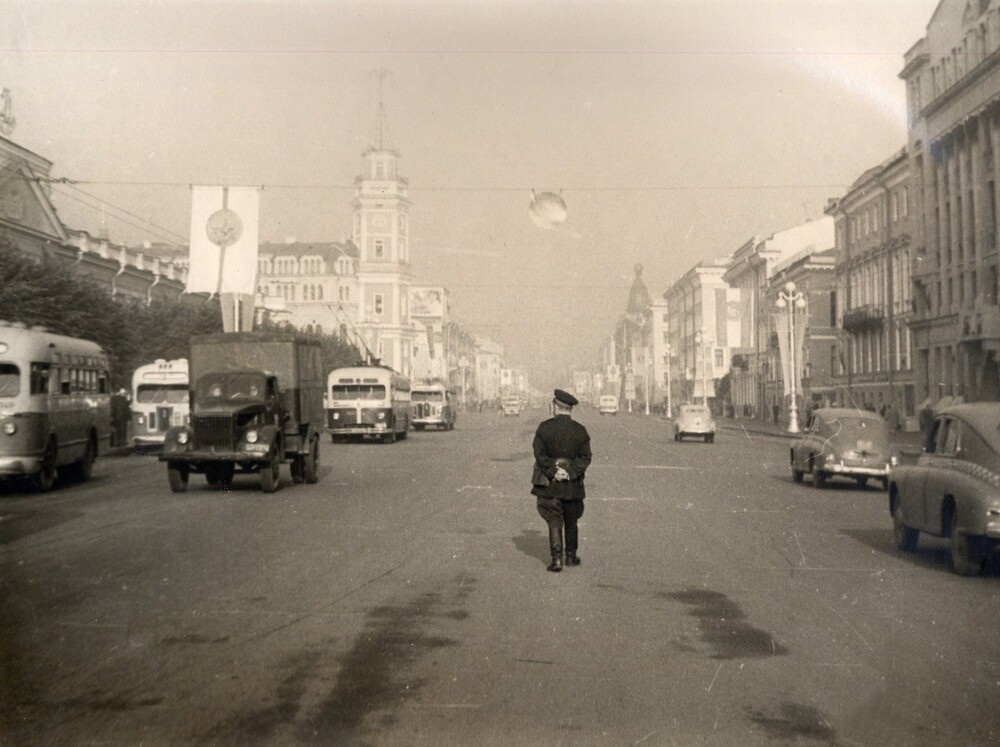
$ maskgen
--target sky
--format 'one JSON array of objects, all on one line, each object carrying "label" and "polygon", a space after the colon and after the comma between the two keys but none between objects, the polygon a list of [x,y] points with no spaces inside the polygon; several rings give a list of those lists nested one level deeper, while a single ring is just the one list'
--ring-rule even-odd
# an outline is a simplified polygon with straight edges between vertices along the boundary
[{"label": "sky", "polygon": [[[728,255],[753,236],[764,237],[822,215],[827,198],[840,196],[863,171],[889,157],[906,143],[903,54],[925,34],[937,0],[541,0],[236,2],[0,0],[0,87],[11,89],[17,124],[11,139],[54,162],[53,175],[79,181],[78,187],[55,185],[53,198],[66,224],[97,232],[103,221],[113,242],[187,241],[193,184],[260,185],[260,240],[338,241],[350,236],[353,183],[361,168],[361,155],[377,138],[378,68],[390,71],[383,85],[386,143],[399,152],[413,203],[412,263],[416,281],[447,286],[454,319],[473,332],[504,343],[509,364],[525,369],[538,388],[568,385],[572,368],[594,368],[624,306],[637,264],[654,299],[699,261]],[[561,230],[543,230],[527,214],[532,190],[561,192],[569,211]]]}]

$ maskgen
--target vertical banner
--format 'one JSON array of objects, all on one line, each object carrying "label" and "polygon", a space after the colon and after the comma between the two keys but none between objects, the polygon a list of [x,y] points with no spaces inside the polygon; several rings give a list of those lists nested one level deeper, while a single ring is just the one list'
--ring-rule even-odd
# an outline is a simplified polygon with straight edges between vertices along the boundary
[{"label": "vertical banner", "polygon": [[255,294],[256,284],[259,226],[259,187],[193,186],[192,191],[192,204],[187,292]]}]

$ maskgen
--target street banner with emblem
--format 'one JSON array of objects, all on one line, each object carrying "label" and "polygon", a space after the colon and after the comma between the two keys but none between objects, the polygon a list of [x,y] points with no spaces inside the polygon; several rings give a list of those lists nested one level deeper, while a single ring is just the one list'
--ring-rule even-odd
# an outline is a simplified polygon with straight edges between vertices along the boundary
[{"label": "street banner with emblem", "polygon": [[[775,314],[776,333],[778,337],[784,393],[787,397],[793,393],[792,387],[793,375],[791,368],[791,356],[789,328],[790,316],[786,310]],[[803,344],[807,325],[807,315],[799,312],[795,315],[794,332],[794,347],[795,369],[794,375],[795,387],[795,393],[802,394],[801,380],[804,369],[804,348]]]},{"label": "street banner with emblem", "polygon": [[187,292],[241,294],[254,294],[256,289],[259,224],[259,187],[193,186]]}]

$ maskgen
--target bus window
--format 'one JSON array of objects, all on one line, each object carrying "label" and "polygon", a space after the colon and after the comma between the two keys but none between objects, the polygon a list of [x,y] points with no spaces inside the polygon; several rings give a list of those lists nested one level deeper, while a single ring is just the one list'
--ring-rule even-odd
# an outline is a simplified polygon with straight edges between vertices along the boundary
[{"label": "bus window", "polygon": [[20,373],[18,367],[12,364],[0,364],[0,397],[15,397],[19,392],[19,383]]},{"label": "bus window", "polygon": [[36,362],[31,364],[30,394],[34,395],[41,394],[48,394],[49,390],[49,382],[50,368],[49,364]]},{"label": "bus window", "polygon": [[386,396],[386,389],[384,385],[372,385],[368,384],[358,385],[338,385],[333,385],[332,392],[333,400],[355,400],[359,399],[372,400],[384,400]]}]

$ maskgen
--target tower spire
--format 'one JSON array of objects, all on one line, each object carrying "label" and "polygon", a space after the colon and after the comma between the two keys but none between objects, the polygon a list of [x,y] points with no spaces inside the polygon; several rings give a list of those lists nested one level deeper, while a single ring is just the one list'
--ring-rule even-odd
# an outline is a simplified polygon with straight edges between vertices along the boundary
[{"label": "tower spire", "polygon": [[384,144],[385,116],[383,93],[383,87],[384,79],[390,75],[390,71],[384,68],[378,68],[370,73],[378,78],[378,86],[377,139],[377,146],[378,150],[383,150]]}]

